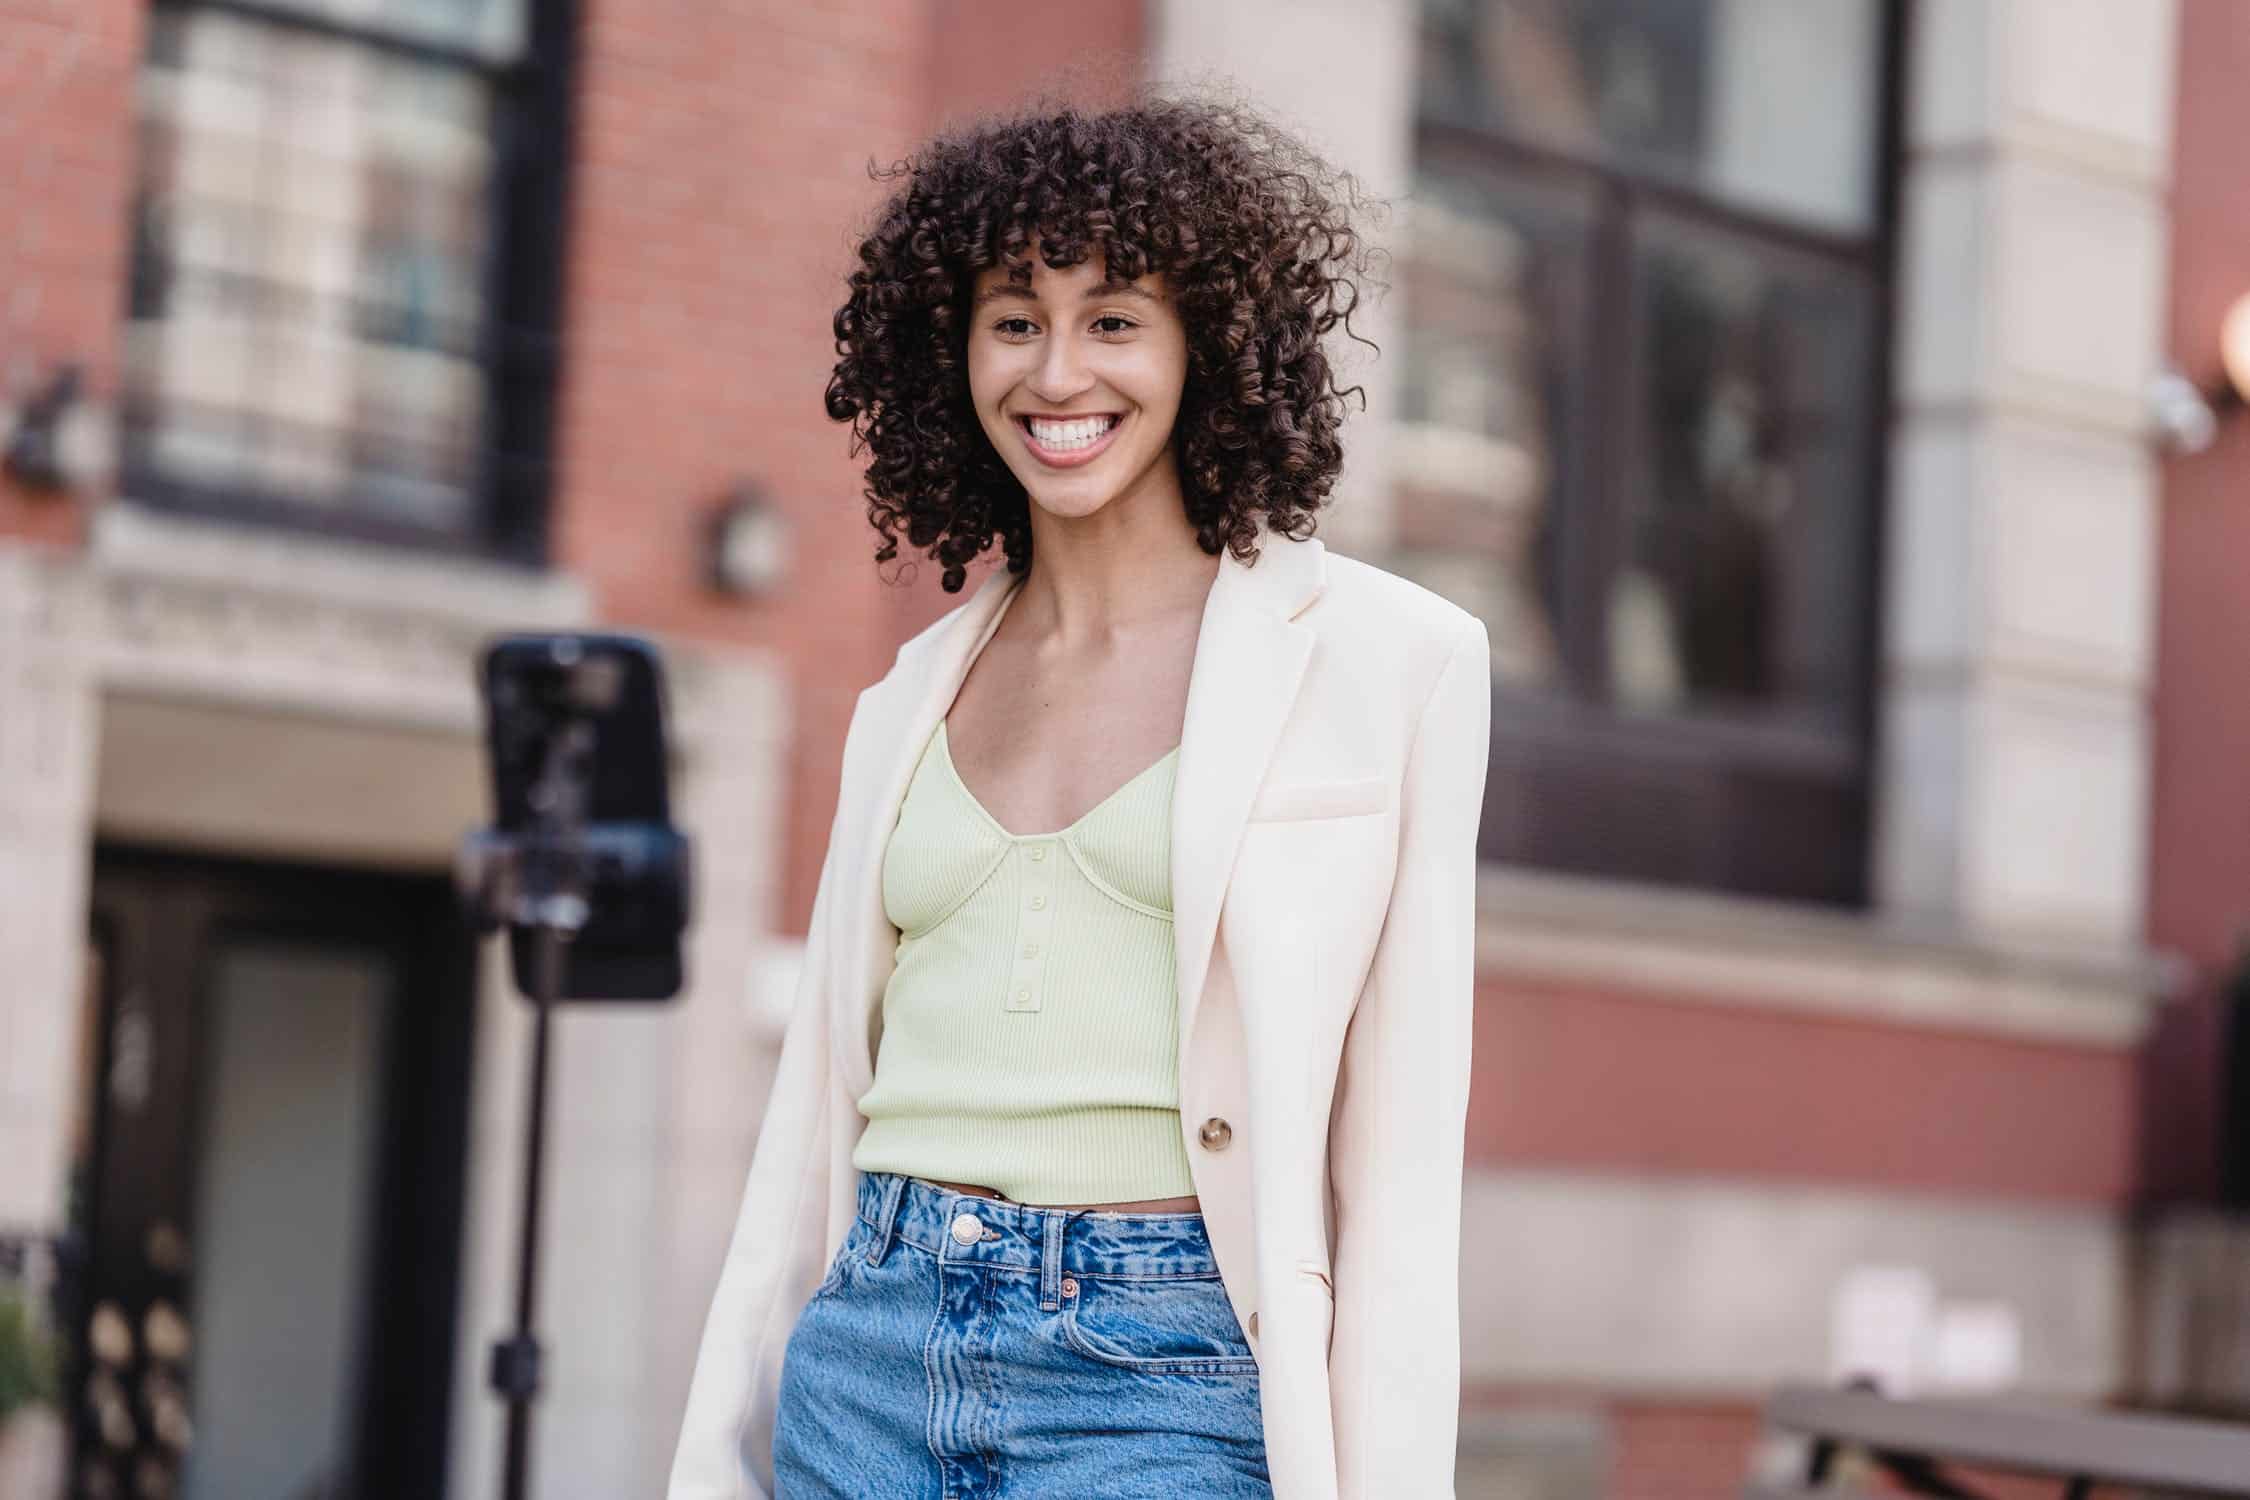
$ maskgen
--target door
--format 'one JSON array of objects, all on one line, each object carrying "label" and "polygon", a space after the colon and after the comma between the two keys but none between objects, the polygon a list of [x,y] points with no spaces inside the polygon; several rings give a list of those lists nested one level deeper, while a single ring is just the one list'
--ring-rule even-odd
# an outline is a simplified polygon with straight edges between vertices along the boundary
[{"label": "door", "polygon": [[451,1378],[475,953],[446,880],[192,858],[104,846],[96,852],[91,942],[100,1026],[80,1208],[85,1254],[74,1421],[74,1493],[87,1496],[166,1495],[188,1500],[291,1500],[442,1495]]}]

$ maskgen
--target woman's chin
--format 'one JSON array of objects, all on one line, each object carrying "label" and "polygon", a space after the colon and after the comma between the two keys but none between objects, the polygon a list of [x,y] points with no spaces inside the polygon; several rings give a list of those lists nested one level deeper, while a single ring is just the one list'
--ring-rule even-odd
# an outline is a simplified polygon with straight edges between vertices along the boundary
[{"label": "woman's chin", "polygon": [[1062,520],[1082,520],[1097,514],[1111,505],[1117,497],[1108,487],[1088,488],[1061,486],[1027,491],[1034,506],[1051,517]]},{"label": "woman's chin", "polygon": [[1131,465],[1115,462],[1126,455],[1110,454],[1081,473],[1061,474],[1043,470],[1033,473],[1014,471],[1034,506],[1057,519],[1082,520],[1131,500],[1133,496],[1151,493],[1160,482],[1152,464],[1134,470]]}]

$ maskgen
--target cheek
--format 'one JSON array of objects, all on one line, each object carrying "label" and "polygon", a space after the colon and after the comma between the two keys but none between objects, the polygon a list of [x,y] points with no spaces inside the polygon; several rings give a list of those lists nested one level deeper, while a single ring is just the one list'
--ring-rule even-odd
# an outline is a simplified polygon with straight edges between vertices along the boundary
[{"label": "cheek", "polygon": [[1150,380],[1152,387],[1162,393],[1161,401],[1167,410],[1177,410],[1187,374],[1188,359],[1184,338],[1177,338],[1152,349]]},{"label": "cheek", "polygon": [[965,352],[965,364],[972,400],[981,414],[997,397],[998,375],[989,351],[979,344],[972,343]]},{"label": "cheek", "polygon": [[1141,382],[1142,405],[1151,415],[1160,418],[1162,427],[1169,429],[1176,417],[1182,399],[1186,370],[1185,356],[1167,356],[1151,362]]},{"label": "cheek", "polygon": [[995,446],[999,447],[1005,420],[998,415],[997,407],[1012,386],[1013,378],[1004,362],[993,358],[989,351],[981,352],[973,345],[964,358],[972,406],[978,423]]}]

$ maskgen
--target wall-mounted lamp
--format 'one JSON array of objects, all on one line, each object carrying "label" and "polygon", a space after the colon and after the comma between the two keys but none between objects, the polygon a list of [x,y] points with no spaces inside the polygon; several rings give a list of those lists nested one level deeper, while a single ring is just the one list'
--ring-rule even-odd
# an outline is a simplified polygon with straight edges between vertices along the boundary
[{"label": "wall-mounted lamp", "polygon": [[35,492],[59,494],[72,488],[75,479],[66,437],[66,417],[81,388],[82,367],[75,363],[66,363],[57,368],[45,386],[24,403],[10,427],[0,457],[0,469],[24,487]]},{"label": "wall-mounted lamp", "polygon": [[2152,380],[2149,392],[2150,411],[2161,441],[2175,454],[2199,454],[2214,443],[2220,422],[2250,404],[2250,292],[2237,298],[2222,319],[2219,340],[2221,373],[2207,384],[2200,384],[2175,366],[2168,365]]},{"label": "wall-mounted lamp", "polygon": [[714,589],[739,598],[756,598],[774,593],[789,570],[792,554],[791,528],[787,516],[752,482],[738,484],[711,514],[707,538],[708,574]]}]

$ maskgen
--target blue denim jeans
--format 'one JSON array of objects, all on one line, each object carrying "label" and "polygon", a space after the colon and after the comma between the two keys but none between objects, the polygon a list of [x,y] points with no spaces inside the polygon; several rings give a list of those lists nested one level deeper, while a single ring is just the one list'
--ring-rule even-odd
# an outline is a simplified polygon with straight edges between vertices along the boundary
[{"label": "blue denim jeans", "polygon": [[1175,1495],[1221,1500],[1270,1500],[1256,1362],[1224,1291],[1200,1213],[1140,1214],[1040,1207],[961,1194],[900,1173],[862,1172],[856,1219],[821,1284],[800,1314],[784,1353],[773,1454],[778,1500],[1132,1500]]}]

